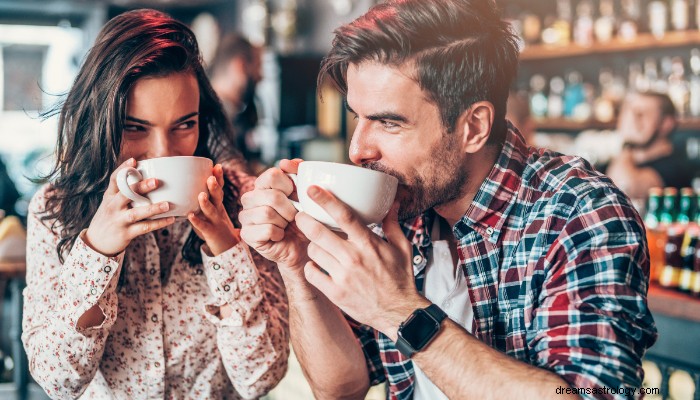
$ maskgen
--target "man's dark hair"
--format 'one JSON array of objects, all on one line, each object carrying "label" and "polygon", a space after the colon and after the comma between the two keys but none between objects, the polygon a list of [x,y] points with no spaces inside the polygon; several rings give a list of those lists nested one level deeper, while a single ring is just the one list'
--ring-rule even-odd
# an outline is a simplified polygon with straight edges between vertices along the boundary
[{"label": "man's dark hair", "polygon": [[490,101],[495,107],[495,118],[489,143],[498,143],[504,140],[506,128],[505,119],[506,103],[511,82],[516,77],[519,53],[516,36],[512,32],[508,23],[501,18],[499,9],[493,0],[389,0],[371,8],[366,14],[336,30],[331,50],[323,60],[318,78],[318,88],[328,75],[341,94],[347,95],[347,69],[350,64],[357,64],[367,61],[376,61],[387,65],[398,66],[408,62],[416,63],[416,81],[440,111],[442,123],[449,132],[454,132],[458,117],[473,104],[479,101]]},{"label": "man's dark hair", "polygon": [[667,94],[653,91],[649,91],[645,92],[641,92],[640,95],[656,99],[659,103],[662,117],[670,116],[677,120],[678,113],[676,108],[672,100]]},{"label": "man's dark hair", "polygon": [[207,72],[210,77],[217,73],[219,69],[226,66],[231,59],[238,57],[243,58],[248,65],[254,61],[254,48],[248,40],[238,33],[232,32],[223,37],[218,47],[214,57],[207,69]]}]

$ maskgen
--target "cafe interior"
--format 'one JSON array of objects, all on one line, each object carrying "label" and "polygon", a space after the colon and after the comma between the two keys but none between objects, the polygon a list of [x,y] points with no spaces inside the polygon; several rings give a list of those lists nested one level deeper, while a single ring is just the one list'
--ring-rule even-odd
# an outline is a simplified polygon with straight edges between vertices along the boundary
[{"label": "cafe interior", "polygon": [[[676,110],[677,123],[669,138],[685,159],[680,169],[692,178],[680,188],[666,185],[628,194],[646,224],[651,266],[648,301],[660,336],[644,357],[645,387],[659,389],[647,399],[700,400],[700,244],[678,233],[700,222],[700,0],[497,0],[500,7],[520,39],[520,69],[509,102],[509,118],[524,133],[530,145],[584,158],[602,172],[622,156],[624,142],[620,120],[623,103],[634,93],[652,91],[668,95]],[[198,39],[204,62],[211,62],[221,38],[232,31],[241,34],[259,50],[261,76],[252,99],[258,115],[257,123],[240,142],[253,170],[260,172],[285,158],[349,163],[348,149],[355,122],[345,106],[343,97],[331,86],[316,88],[320,61],[330,47],[334,28],[350,21],[381,0],[0,0],[0,209],[0,274],[0,399],[48,399],[31,377],[20,337],[25,273],[27,205],[39,187],[34,179],[50,171],[56,138],[57,117],[44,115],[70,87],[86,53],[104,23],[124,11],[146,7],[161,10],[189,25]],[[285,379],[267,395],[268,399],[300,400],[314,398],[293,353]],[[372,387],[367,399],[384,398],[384,387]],[[632,176],[632,182],[645,179],[641,176]]]}]

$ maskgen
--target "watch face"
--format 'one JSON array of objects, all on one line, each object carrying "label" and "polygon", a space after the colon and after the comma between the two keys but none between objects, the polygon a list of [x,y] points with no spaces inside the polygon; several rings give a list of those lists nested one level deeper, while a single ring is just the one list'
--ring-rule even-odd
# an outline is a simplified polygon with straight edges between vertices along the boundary
[{"label": "watch face", "polygon": [[400,331],[400,335],[416,350],[420,350],[431,340],[433,336],[439,329],[439,324],[424,311],[420,310],[421,311],[414,314],[405,322],[403,327]]}]

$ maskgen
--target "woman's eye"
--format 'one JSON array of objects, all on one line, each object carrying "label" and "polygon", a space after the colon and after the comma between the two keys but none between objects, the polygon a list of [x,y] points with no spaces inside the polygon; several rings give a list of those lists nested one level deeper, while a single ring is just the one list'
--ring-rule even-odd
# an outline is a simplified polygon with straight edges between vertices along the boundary
[{"label": "woman's eye", "polygon": [[123,130],[129,132],[137,132],[146,130],[141,126],[137,125],[124,125]]},{"label": "woman's eye", "polygon": [[178,125],[176,129],[182,130],[186,130],[194,128],[197,124],[197,122],[193,120],[191,120],[182,123]]}]

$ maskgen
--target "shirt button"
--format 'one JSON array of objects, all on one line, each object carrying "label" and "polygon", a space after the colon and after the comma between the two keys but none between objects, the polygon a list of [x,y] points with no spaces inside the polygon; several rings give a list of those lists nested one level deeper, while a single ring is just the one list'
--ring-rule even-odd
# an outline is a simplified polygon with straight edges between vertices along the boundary
[{"label": "shirt button", "polygon": [[488,227],[486,230],[487,235],[491,236],[494,233],[494,229],[492,227]]},{"label": "shirt button", "polygon": [[226,292],[230,291],[230,287],[229,285],[225,285],[223,288],[225,292],[226,290]]},{"label": "shirt button", "polygon": [[111,266],[108,265],[104,267],[104,272],[108,273],[111,272],[112,269]]},{"label": "shirt button", "polygon": [[214,263],[213,265],[213,269],[215,270],[219,270],[220,269],[220,265],[218,263]]},{"label": "shirt button", "polygon": [[156,271],[155,268],[151,268],[149,272],[151,275],[155,275]]},{"label": "shirt button", "polygon": [[201,275],[205,272],[201,269],[197,269],[196,273],[197,275]]},{"label": "shirt button", "polygon": [[92,290],[91,288],[91,293],[92,295],[96,295],[97,293],[97,291],[94,287]]},{"label": "shirt button", "polygon": [[153,315],[151,318],[152,322],[158,322],[158,318],[157,315]]},{"label": "shirt button", "polygon": [[161,364],[160,363],[156,361],[154,364],[155,367],[158,368],[159,368]]},{"label": "shirt button", "polygon": [[419,264],[423,261],[423,257],[421,255],[417,255],[413,257],[413,263],[415,264]]}]

